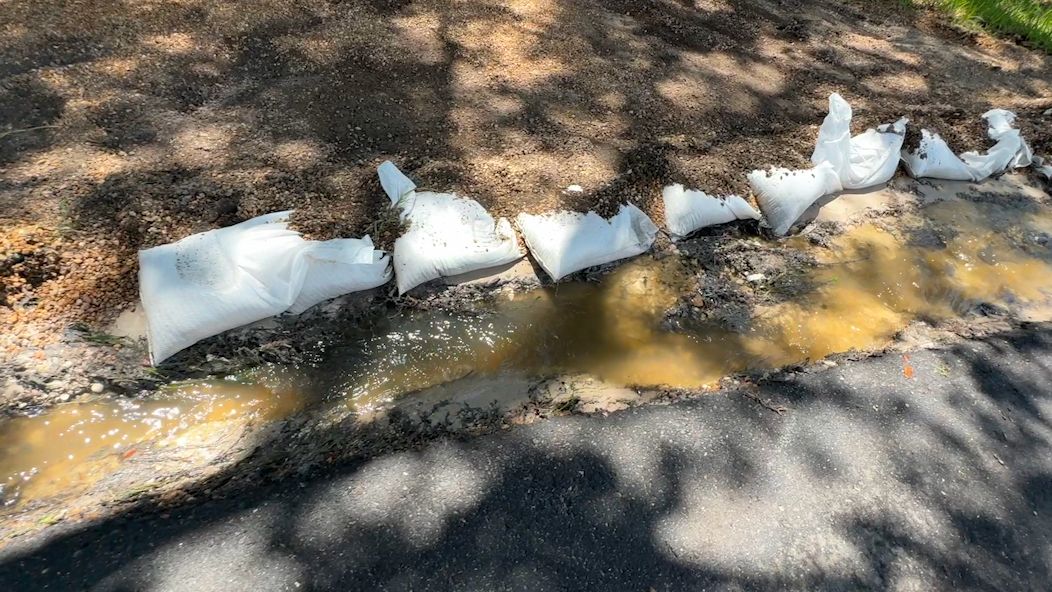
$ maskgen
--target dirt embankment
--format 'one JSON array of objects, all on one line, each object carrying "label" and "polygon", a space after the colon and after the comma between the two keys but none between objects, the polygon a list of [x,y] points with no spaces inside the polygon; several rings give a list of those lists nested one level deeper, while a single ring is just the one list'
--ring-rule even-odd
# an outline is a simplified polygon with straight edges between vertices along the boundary
[{"label": "dirt embankment", "polygon": [[[134,390],[158,378],[142,370],[120,374],[142,350],[93,346],[110,338],[98,332],[136,300],[135,250],[275,210],[297,208],[297,225],[314,238],[368,234],[388,246],[396,233],[373,171],[380,160],[392,158],[424,187],[462,191],[502,216],[561,207],[608,212],[624,199],[634,201],[660,222],[660,186],[677,181],[712,192],[746,192],[745,172],[768,165],[805,165],[830,92],[839,91],[854,105],[858,127],[907,117],[941,133],[958,150],[985,146],[978,116],[992,106],[1015,109],[1036,152],[1049,153],[1052,62],[1048,56],[993,39],[957,32],[933,16],[879,3],[744,0],[571,2],[563,0],[329,2],[325,0],[124,4],[93,0],[70,3],[13,0],[0,6],[0,248],[0,350],[9,398],[33,392],[74,392],[102,380],[104,388]],[[242,349],[264,358],[272,352],[249,340]],[[713,285],[709,298],[729,297],[724,286]],[[561,191],[571,183],[585,187],[580,195]],[[195,364],[218,364],[219,351]]]}]

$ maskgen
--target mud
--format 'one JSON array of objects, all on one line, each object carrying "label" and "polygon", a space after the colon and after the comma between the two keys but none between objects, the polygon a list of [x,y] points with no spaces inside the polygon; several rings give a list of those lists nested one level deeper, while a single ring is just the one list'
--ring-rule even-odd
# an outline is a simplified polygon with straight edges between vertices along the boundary
[{"label": "mud", "polygon": [[[46,348],[67,341],[67,327],[78,322],[100,331],[135,302],[135,250],[272,211],[296,208],[295,223],[315,239],[368,234],[387,247],[399,230],[375,179],[375,165],[390,157],[423,186],[471,195],[500,216],[563,207],[606,211],[629,199],[660,220],[659,185],[676,181],[714,193],[747,191],[745,172],[772,164],[804,166],[829,93],[838,90],[853,103],[860,128],[908,116],[950,138],[958,151],[987,144],[977,116],[993,106],[1018,110],[1024,132],[1039,153],[1049,151],[1049,57],[975,34],[963,36],[929,14],[891,3],[727,1],[698,3],[576,2],[545,0],[382,2],[227,2],[155,3],[135,11],[107,1],[63,2],[18,0],[0,6],[0,227],[5,235],[30,227],[44,230],[37,245],[17,251],[22,263],[0,264],[1,318],[15,328],[0,337],[0,348],[10,357],[50,355]],[[570,183],[585,188],[579,195],[563,191]]]},{"label": "mud", "polygon": [[[582,274],[565,283],[542,285],[523,262],[491,278],[466,278],[454,287],[430,287],[420,301],[389,301],[388,307],[353,310],[346,302],[329,303],[328,322],[309,321],[325,327],[324,340],[309,347],[234,379],[189,383],[128,400],[103,393],[0,422],[4,495],[13,524],[50,520],[60,502],[84,512],[89,502],[121,500],[129,492],[170,492],[188,484],[196,489],[211,473],[283,475],[304,458],[332,460],[373,445],[407,445],[419,437],[471,433],[564,413],[607,413],[634,405],[702,394],[727,381],[745,381],[837,364],[835,360],[922,347],[1008,328],[1014,323],[1052,320],[1052,213],[1046,196],[1015,176],[985,184],[979,193],[968,184],[924,185],[899,184],[868,196],[847,195],[825,204],[801,234],[779,242],[761,239],[745,224],[714,229],[622,264]],[[217,352],[250,334],[264,342],[288,320],[227,335],[198,346]],[[310,441],[318,431],[328,434],[323,443]],[[277,448],[264,442],[276,436],[283,444]]]}]

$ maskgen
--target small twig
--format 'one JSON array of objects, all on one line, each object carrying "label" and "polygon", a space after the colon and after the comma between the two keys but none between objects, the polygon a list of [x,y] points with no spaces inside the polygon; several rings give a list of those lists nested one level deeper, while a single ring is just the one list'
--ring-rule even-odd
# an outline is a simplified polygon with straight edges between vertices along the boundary
[{"label": "small twig", "polygon": [[783,416],[789,409],[786,407],[779,405],[774,405],[768,401],[760,398],[760,397],[747,391],[742,391],[743,395],[752,400],[766,409],[776,413],[780,416]]},{"label": "small twig", "polygon": [[0,133],[0,138],[7,137],[5,136],[11,135],[33,131],[43,129],[59,128],[59,125],[42,125],[38,126],[20,129],[10,130],[6,132]]}]

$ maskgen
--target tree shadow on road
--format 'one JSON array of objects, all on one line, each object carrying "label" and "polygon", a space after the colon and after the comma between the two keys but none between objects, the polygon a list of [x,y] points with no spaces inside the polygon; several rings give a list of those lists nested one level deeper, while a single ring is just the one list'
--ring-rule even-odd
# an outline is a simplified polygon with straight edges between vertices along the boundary
[{"label": "tree shadow on road", "polygon": [[[982,590],[1039,589],[1048,578],[1049,466],[1048,382],[1052,366],[1044,357],[1052,343],[1049,326],[1036,326],[997,337],[912,355],[917,375],[906,379],[896,356],[874,359],[827,372],[809,371],[751,387],[752,399],[735,390],[661,407],[638,408],[606,417],[563,417],[478,438],[421,436],[411,447],[335,466],[320,466],[263,487],[230,487],[227,499],[166,505],[156,499],[92,525],[53,528],[43,539],[4,551],[0,579],[20,589],[146,590],[212,586],[234,577],[243,588],[356,589],[575,589],[690,590],[707,588],[836,590],[921,588]],[[756,397],[788,406],[784,417],[755,404]],[[404,433],[386,442],[408,441]]]}]

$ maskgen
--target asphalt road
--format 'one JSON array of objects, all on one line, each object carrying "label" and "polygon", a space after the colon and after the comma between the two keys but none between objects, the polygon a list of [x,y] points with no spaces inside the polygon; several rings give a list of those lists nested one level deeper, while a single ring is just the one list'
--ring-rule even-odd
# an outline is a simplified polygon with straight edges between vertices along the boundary
[{"label": "asphalt road", "polygon": [[912,378],[907,378],[901,355],[853,362],[764,386],[753,394],[789,409],[780,416],[738,392],[665,406],[650,406],[604,417],[564,417],[465,441],[446,441],[340,468],[318,479],[260,488],[239,499],[204,502],[162,514],[124,516],[86,527],[58,529],[0,552],[0,590],[622,590],[789,589],[812,590],[1048,590],[1052,581],[1052,327],[1033,326],[1013,334],[911,355]]}]

